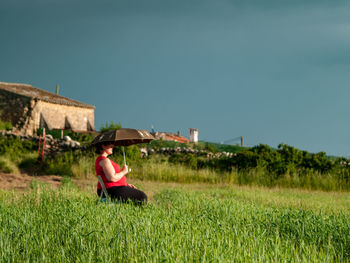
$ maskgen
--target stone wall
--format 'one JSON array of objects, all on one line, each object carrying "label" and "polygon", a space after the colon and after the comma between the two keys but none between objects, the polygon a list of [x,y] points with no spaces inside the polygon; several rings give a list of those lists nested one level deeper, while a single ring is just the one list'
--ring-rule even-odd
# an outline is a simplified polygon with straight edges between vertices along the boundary
[{"label": "stone wall", "polygon": [[31,98],[12,93],[4,90],[0,90],[0,102],[1,120],[11,122],[14,127],[16,127],[14,131],[21,131],[25,127],[27,122],[31,115],[35,102]]},{"label": "stone wall", "polygon": [[198,156],[206,156],[208,160],[209,159],[215,159],[225,157],[233,158],[236,154],[237,153],[225,152],[221,152],[213,153],[206,150],[200,150],[189,148],[184,147],[184,148],[179,147],[171,148],[167,147],[163,147],[156,150],[151,148],[142,148],[141,151],[142,152],[144,156],[146,156],[154,154],[160,154],[172,156],[172,155],[181,154],[192,154]]},{"label": "stone wall", "polygon": [[[238,154],[227,152],[220,152],[214,153],[204,150],[198,150],[184,147],[184,148],[179,147],[171,148],[164,147],[164,148],[155,149],[151,148],[140,148],[141,157],[144,157],[155,154],[167,155],[170,156],[178,154],[193,154],[193,155],[206,157],[209,161],[210,159],[229,158],[233,158]],[[55,158],[62,153],[73,150],[86,150],[91,146],[87,145],[82,145],[77,141],[72,140],[69,136],[65,136],[62,140],[60,139],[55,139],[50,135],[46,135],[45,146],[45,150],[44,152],[45,158]],[[39,136],[18,135],[10,131],[0,131],[0,136],[16,138],[23,140],[30,140],[36,142],[39,146]],[[41,143],[42,146],[42,140]]]},{"label": "stone wall", "polygon": [[[81,146],[79,142],[77,141],[72,140],[69,136],[65,136],[62,140],[60,139],[55,139],[50,135],[46,135],[45,142],[45,148],[44,152],[45,158],[54,158],[59,154],[67,151],[76,150],[85,150],[89,147],[87,146]],[[23,141],[26,140],[35,142],[39,145],[39,141],[40,139],[40,143],[41,147],[43,144],[43,138],[39,139],[40,137],[36,135],[32,136],[28,135],[19,135],[10,131],[0,131],[0,136],[2,136],[6,138],[17,138]],[[40,153],[42,152],[42,147],[40,151]]]}]

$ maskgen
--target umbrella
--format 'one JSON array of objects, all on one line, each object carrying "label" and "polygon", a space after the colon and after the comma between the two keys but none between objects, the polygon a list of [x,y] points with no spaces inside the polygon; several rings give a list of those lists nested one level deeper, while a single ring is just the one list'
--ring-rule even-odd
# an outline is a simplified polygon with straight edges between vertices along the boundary
[{"label": "umbrella", "polygon": [[[95,145],[99,143],[108,143],[108,142],[112,143],[116,146],[128,146],[130,145],[144,143],[148,143],[155,139],[154,138],[150,133],[145,130],[132,129],[128,128],[119,128],[121,129],[105,132],[99,135],[93,140],[91,144]],[[124,164],[126,164],[125,157],[124,147],[123,148]]]},{"label": "umbrella", "polygon": [[150,142],[150,141],[154,140],[154,138],[150,133],[145,130],[132,129],[128,128],[119,128],[121,129],[105,132],[99,135],[93,140],[91,144],[94,145],[100,143],[106,143],[110,142],[117,146],[127,146],[135,144],[146,143]]}]

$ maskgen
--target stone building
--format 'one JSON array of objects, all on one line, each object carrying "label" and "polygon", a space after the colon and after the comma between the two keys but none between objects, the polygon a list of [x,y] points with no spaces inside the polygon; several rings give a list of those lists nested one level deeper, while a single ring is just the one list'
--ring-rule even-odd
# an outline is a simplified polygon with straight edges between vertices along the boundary
[{"label": "stone building", "polygon": [[87,104],[36,88],[30,85],[24,84],[8,83],[0,82],[0,118],[4,121],[11,122],[13,126],[13,131],[20,134],[31,135],[35,134],[38,128],[44,128],[52,130],[71,130],[77,132],[91,132],[95,130],[94,125],[94,111],[95,107]]}]

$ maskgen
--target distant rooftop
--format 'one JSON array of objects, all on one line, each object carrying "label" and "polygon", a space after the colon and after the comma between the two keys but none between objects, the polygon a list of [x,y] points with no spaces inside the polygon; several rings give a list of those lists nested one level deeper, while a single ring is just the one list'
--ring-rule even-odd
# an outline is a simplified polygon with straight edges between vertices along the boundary
[{"label": "distant rooftop", "polygon": [[87,104],[68,98],[43,90],[39,89],[27,84],[9,83],[4,82],[0,82],[0,90],[4,90],[20,95],[47,102],[57,104],[86,108],[95,109],[95,106],[94,106]]},{"label": "distant rooftop", "polygon": [[180,136],[172,134],[166,134],[165,137],[166,139],[176,141],[182,143],[187,143],[190,141],[187,138]]},{"label": "distant rooftop", "polygon": [[189,141],[188,139],[184,137],[179,135],[180,134],[176,134],[168,132],[154,132],[152,133],[151,133],[156,139],[160,139],[180,142],[181,143],[188,143]]}]

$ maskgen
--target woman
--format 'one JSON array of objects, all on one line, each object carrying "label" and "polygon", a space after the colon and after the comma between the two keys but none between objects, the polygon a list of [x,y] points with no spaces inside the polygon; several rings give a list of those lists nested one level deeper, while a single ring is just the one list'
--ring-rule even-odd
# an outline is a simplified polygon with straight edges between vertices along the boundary
[{"label": "woman", "polygon": [[[113,153],[114,145],[108,142],[106,143],[100,143],[96,145],[96,151],[99,155],[95,162],[95,166],[96,174],[101,176],[107,190],[109,197],[113,200],[119,200],[125,202],[130,200],[136,203],[147,203],[147,197],[145,193],[135,188],[135,186],[128,184],[125,176],[129,171],[129,170],[126,164],[121,170],[119,165],[114,162],[107,157]],[[104,196],[100,183],[98,181],[97,190],[97,194],[100,196]]]}]

